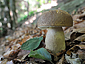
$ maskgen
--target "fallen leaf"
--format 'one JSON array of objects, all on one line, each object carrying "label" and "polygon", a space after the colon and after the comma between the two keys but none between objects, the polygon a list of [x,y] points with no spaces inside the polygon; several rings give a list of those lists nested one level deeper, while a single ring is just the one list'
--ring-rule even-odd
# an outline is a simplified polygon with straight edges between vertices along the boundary
[{"label": "fallen leaf", "polygon": [[85,34],[85,33],[73,32],[70,36],[70,40],[72,41],[76,39],[78,37],[84,34]]},{"label": "fallen leaf", "polygon": [[85,33],[85,28],[76,28],[78,29],[73,29],[73,32]]},{"label": "fallen leaf", "polygon": [[18,56],[16,55],[18,54],[20,50],[20,46],[22,46],[20,44],[16,44],[12,46],[11,49],[10,49],[5,53],[3,55],[4,57],[9,59],[13,59]]},{"label": "fallen leaf", "polygon": [[47,52],[47,50],[43,48],[41,48],[35,51],[31,51],[29,55],[28,56],[28,57],[32,57],[40,59],[48,60],[48,61],[52,62],[52,60],[51,56],[49,52]]},{"label": "fallen leaf", "polygon": [[43,36],[39,37],[36,37],[32,39],[30,39],[24,43],[22,44],[21,49],[24,50],[31,50],[35,49],[39,46],[41,41],[43,40]]},{"label": "fallen leaf", "polygon": [[61,59],[60,59],[58,63],[55,64],[63,64],[64,62],[64,54]]},{"label": "fallen leaf", "polygon": [[69,49],[66,53],[66,54],[70,56],[72,52],[77,52],[79,48],[80,47],[74,46],[73,47]]},{"label": "fallen leaf", "polygon": [[83,59],[85,59],[85,50],[84,52],[85,48],[84,50],[78,50],[76,54],[78,54],[78,58]]},{"label": "fallen leaf", "polygon": [[85,45],[74,45],[80,48],[81,49],[85,50]]},{"label": "fallen leaf", "polygon": [[0,63],[2,64],[6,64],[8,60],[6,59],[5,59]]},{"label": "fallen leaf", "polygon": [[74,29],[83,28],[85,27],[85,21],[82,22],[77,24],[76,23],[73,27]]},{"label": "fallen leaf", "polygon": [[79,49],[81,49],[85,50],[85,45],[76,45],[74,46],[67,51],[66,54],[70,56],[72,52],[76,53]]},{"label": "fallen leaf", "polygon": [[65,58],[68,63],[73,64],[81,64],[81,62],[79,58],[74,58],[76,59],[72,58],[66,54],[65,53]]},{"label": "fallen leaf", "polygon": [[9,61],[5,64],[14,64],[12,60],[10,61]]},{"label": "fallen leaf", "polygon": [[19,58],[21,59],[25,54],[29,54],[31,52],[28,50],[20,50],[20,51],[17,56],[19,56],[16,58],[20,59]]},{"label": "fallen leaf", "polygon": [[29,39],[33,37],[30,35],[29,36],[25,36],[20,42],[17,42],[21,45]]}]

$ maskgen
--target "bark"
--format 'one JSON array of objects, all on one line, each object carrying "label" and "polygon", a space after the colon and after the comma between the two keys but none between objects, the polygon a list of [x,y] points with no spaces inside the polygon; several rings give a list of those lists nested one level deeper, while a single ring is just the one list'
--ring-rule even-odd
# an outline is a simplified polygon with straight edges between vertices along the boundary
[{"label": "bark", "polygon": [[16,22],[17,16],[16,11],[15,0],[9,0],[10,2],[10,9],[12,22],[11,23],[11,29],[13,29],[14,30],[16,26]]}]

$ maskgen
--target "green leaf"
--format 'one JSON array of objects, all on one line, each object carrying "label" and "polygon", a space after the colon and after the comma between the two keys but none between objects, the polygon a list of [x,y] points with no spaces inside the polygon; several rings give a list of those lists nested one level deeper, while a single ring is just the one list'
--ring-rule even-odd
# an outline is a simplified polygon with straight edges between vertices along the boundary
[{"label": "green leaf", "polygon": [[52,63],[51,59],[52,60],[50,53],[46,50],[47,49],[41,48],[40,49],[33,51],[31,49],[30,55],[29,53],[28,57],[32,57],[40,59],[47,60],[51,62]]},{"label": "green leaf", "polygon": [[24,50],[33,50],[37,48],[42,40],[43,40],[43,36],[39,37],[36,37],[32,39],[30,39],[24,43],[22,44],[21,49]]}]

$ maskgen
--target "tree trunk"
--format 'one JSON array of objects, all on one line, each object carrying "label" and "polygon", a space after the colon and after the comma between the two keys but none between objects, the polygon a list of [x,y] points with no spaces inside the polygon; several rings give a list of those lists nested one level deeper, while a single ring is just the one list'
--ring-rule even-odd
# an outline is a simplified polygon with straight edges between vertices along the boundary
[{"label": "tree trunk", "polygon": [[11,23],[11,29],[13,29],[14,30],[16,26],[16,22],[17,16],[16,11],[15,0],[10,0],[10,10],[12,22]]}]

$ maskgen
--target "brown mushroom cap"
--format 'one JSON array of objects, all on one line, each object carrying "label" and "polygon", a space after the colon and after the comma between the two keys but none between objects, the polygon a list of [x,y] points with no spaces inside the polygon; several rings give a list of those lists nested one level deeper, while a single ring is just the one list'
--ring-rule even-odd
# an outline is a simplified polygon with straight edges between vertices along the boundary
[{"label": "brown mushroom cap", "polygon": [[38,20],[37,23],[39,28],[53,27],[65,27],[68,26],[66,27],[71,26],[73,25],[73,20],[70,14],[62,10],[50,10],[52,11],[48,11],[42,14]]}]

